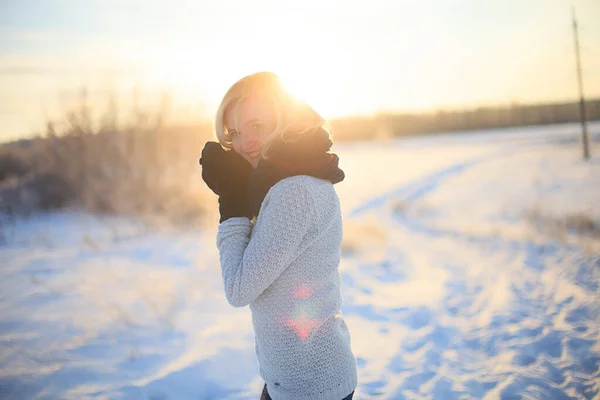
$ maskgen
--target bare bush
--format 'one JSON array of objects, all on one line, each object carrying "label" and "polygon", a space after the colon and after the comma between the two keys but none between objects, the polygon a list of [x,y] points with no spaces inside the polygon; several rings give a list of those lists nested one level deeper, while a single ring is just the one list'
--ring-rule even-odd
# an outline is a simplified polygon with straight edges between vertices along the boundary
[{"label": "bare bush", "polygon": [[14,152],[10,151],[2,151],[0,154],[0,182],[1,182],[12,177],[20,177],[26,175],[29,171],[29,167],[26,161],[21,157]]},{"label": "bare bush", "polygon": [[0,189],[0,212],[11,215],[17,215],[30,214],[39,210],[47,210],[61,208],[67,205],[74,196],[73,190],[65,180],[60,176],[54,173],[43,173],[35,175],[31,175],[24,179],[11,181],[11,184],[3,185]]},{"label": "bare bush", "polygon": [[582,212],[570,214],[558,217],[544,214],[539,210],[535,209],[527,213],[528,220],[539,229],[555,237],[561,237],[569,233],[581,235],[600,240],[600,221],[596,220],[593,216]]},{"label": "bare bush", "polygon": [[173,222],[191,222],[201,216],[206,208],[207,191],[195,182],[199,177],[198,157],[204,141],[210,137],[210,125],[189,127],[165,127],[160,114],[151,119],[148,114],[138,113],[133,121],[117,128],[114,115],[105,117],[97,127],[93,124],[88,110],[82,106],[80,111],[68,114],[64,125],[60,128],[49,122],[46,137],[36,139],[20,155],[31,174],[0,194],[0,201],[14,203],[26,197],[33,208],[47,209],[72,204],[92,212],[151,217],[163,217]]},{"label": "bare bush", "polygon": [[591,214],[583,212],[577,212],[558,216],[548,213],[543,212],[538,208],[534,208],[526,213],[526,219],[530,226],[536,232],[564,243],[575,243],[587,252],[594,253],[600,252],[600,221]]}]

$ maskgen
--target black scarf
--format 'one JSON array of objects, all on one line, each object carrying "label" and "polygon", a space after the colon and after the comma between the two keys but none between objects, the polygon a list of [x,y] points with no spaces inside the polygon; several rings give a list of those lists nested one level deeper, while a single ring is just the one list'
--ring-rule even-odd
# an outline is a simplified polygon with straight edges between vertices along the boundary
[{"label": "black scarf", "polygon": [[327,132],[320,128],[303,133],[297,141],[290,138],[291,142],[286,142],[279,138],[272,143],[265,158],[261,159],[255,169],[250,173],[248,185],[248,194],[249,204],[255,216],[258,216],[260,208],[265,196],[273,185],[285,178],[298,175],[307,175],[322,179],[328,180],[335,184],[343,180],[345,176],[343,171],[338,167],[339,159],[336,154],[329,153],[332,143]]}]

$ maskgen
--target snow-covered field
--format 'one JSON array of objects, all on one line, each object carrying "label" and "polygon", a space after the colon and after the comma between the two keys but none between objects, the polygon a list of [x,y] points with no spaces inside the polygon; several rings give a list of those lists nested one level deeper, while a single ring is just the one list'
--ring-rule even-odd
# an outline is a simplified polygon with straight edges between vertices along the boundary
[{"label": "snow-covered field", "polygon": [[[345,235],[341,269],[345,315],[359,367],[359,384],[355,399],[518,399],[600,399],[600,123],[589,125],[596,138],[590,162],[582,161],[577,124],[485,132],[435,135],[382,142],[340,144],[335,147],[348,178],[337,186],[343,207]],[[215,243],[216,223],[193,231],[148,231],[138,224],[117,219],[102,220],[90,215],[58,212],[3,227],[4,243],[0,247],[0,399],[258,399],[263,383],[257,372],[249,310],[230,307],[224,297]]]}]

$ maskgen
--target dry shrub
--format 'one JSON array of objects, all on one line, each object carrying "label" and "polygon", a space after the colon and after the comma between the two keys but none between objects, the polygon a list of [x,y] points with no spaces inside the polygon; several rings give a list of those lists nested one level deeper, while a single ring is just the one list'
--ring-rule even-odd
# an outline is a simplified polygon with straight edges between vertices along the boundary
[{"label": "dry shrub", "polygon": [[542,234],[566,243],[573,241],[585,250],[596,252],[600,251],[600,221],[591,214],[583,212],[577,212],[558,216],[548,213],[544,213],[540,208],[534,208],[526,213],[526,218],[532,228],[536,231]]},{"label": "dry shrub", "polygon": [[207,190],[196,181],[200,178],[198,159],[203,143],[211,136],[210,125],[187,127],[164,127],[161,118],[150,119],[145,115],[138,115],[134,122],[118,128],[111,117],[95,128],[88,111],[68,114],[67,122],[58,132],[54,125],[49,122],[47,135],[34,141],[20,153],[31,171],[29,178],[21,180],[13,195],[19,196],[25,186],[40,197],[36,204],[41,208],[55,208],[71,203],[87,211],[93,212],[166,219],[172,222],[193,222],[204,213],[207,206]]},{"label": "dry shrub", "polygon": [[527,213],[528,220],[535,225],[541,230],[546,232],[554,236],[560,236],[569,233],[587,236],[598,239],[600,239],[600,221],[596,220],[593,216],[582,212],[564,215],[559,217],[550,215],[543,214],[540,210],[535,209]]},{"label": "dry shrub", "polygon": [[39,174],[33,174],[19,180],[11,180],[7,182],[0,187],[0,211],[9,215],[30,214],[40,210],[49,210],[61,208],[67,206],[74,196],[74,193],[68,183],[60,176],[54,173],[43,173]]},{"label": "dry shrub", "polygon": [[13,151],[5,151],[0,151],[0,182],[8,179],[12,177],[21,177],[25,175],[29,172],[29,167],[26,161],[19,155]]}]

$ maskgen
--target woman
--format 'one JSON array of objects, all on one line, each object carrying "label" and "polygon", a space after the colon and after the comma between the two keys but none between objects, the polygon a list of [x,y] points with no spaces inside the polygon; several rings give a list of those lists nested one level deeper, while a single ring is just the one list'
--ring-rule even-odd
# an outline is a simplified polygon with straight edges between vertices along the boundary
[{"label": "woman", "polygon": [[332,143],[324,127],[325,121],[311,107],[287,93],[275,73],[261,72],[243,78],[233,85],[225,95],[216,114],[215,129],[219,143],[206,142],[200,161],[204,181],[219,197],[220,222],[217,239],[226,297],[234,307],[250,306],[255,334],[255,348],[259,364],[259,371],[265,382],[262,399],[351,400],[357,384],[356,361],[351,349],[349,331],[342,317],[339,266],[342,235],[342,222],[339,200],[333,185],[345,177],[338,165],[338,156],[329,152]]}]

